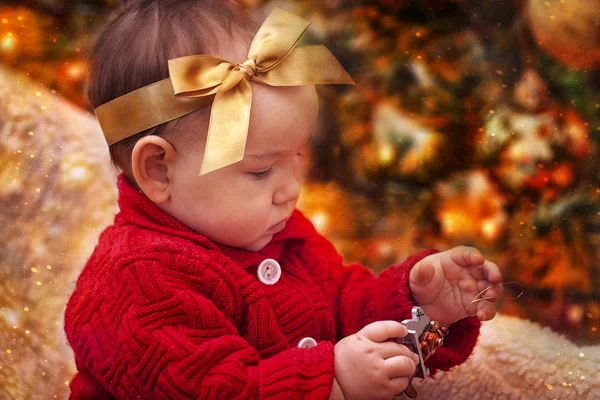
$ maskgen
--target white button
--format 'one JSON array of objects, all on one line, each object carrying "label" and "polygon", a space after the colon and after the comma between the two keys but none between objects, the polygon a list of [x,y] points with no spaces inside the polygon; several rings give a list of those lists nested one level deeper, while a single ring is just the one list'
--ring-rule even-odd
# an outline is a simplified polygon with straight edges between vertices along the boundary
[{"label": "white button", "polygon": [[279,264],[276,260],[268,258],[262,261],[259,266],[257,270],[257,275],[259,280],[263,283],[267,285],[272,285],[278,282],[281,276],[281,268]]},{"label": "white button", "polygon": [[305,337],[299,341],[298,346],[300,348],[311,348],[317,345],[317,342],[311,337]]}]

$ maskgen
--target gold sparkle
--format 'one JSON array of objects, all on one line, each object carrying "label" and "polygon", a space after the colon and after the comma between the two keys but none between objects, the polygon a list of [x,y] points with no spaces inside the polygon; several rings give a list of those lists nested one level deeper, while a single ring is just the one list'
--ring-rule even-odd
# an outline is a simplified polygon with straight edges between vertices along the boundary
[{"label": "gold sparkle", "polygon": [[32,272],[38,272],[37,268],[33,267],[31,269]]},{"label": "gold sparkle", "polygon": [[50,269],[48,270],[52,269],[52,266],[51,265],[47,265],[47,269]]},{"label": "gold sparkle", "polygon": [[8,23],[8,20],[5,18],[4,19],[3,17],[2,22],[6,24]]},{"label": "gold sparkle", "polygon": [[579,353],[579,354],[580,357],[584,357],[585,356],[584,353]]},{"label": "gold sparkle", "polygon": [[42,284],[42,282],[41,281],[37,281],[36,284],[37,286],[41,286]]},{"label": "gold sparkle", "polygon": [[42,106],[41,107],[42,110],[46,110],[46,106],[44,105]]},{"label": "gold sparkle", "polygon": [[27,312],[29,311],[29,308],[28,307],[24,307],[24,311]]},{"label": "gold sparkle", "polygon": [[15,325],[13,325],[13,329],[17,329],[17,326]]},{"label": "gold sparkle", "polygon": [[38,91],[35,92],[36,96],[41,97],[42,95],[42,93]]},{"label": "gold sparkle", "polygon": [[27,133],[31,136],[33,136],[34,133],[31,131],[30,131]]},{"label": "gold sparkle", "polygon": [[1,48],[9,52],[12,52],[14,49],[15,45],[15,41],[13,38],[5,37],[0,44],[0,48]]},{"label": "gold sparkle", "polygon": [[549,384],[548,383],[547,388],[550,390],[554,389],[553,388],[553,386]]},{"label": "gold sparkle", "polygon": [[36,193],[40,193],[41,189],[39,188],[37,188],[35,189]]},{"label": "gold sparkle", "polygon": [[26,334],[30,334],[30,331],[28,330],[25,331]]},{"label": "gold sparkle", "polygon": [[13,33],[12,32],[8,32],[7,35],[8,37],[12,37],[13,35]]}]

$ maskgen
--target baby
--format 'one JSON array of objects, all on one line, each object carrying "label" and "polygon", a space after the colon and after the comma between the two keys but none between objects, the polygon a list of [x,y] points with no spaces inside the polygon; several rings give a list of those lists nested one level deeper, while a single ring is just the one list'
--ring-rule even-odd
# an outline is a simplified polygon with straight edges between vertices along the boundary
[{"label": "baby", "polygon": [[[376,276],[367,268],[356,264],[345,265],[331,243],[317,233],[310,221],[295,208],[301,188],[300,160],[309,145],[319,109],[314,83],[353,83],[345,71],[322,46],[295,46],[306,27],[306,20],[276,8],[259,29],[233,0],[140,0],[127,2],[109,22],[90,55],[89,96],[107,140],[113,163],[123,171],[118,177],[119,209],[113,224],[105,230],[80,275],[65,312],[65,333],[74,353],[78,373],[70,383],[71,399],[175,398],[226,399],[238,398],[311,399],[391,399],[404,391],[414,373],[419,358],[405,346],[393,340],[408,335],[400,321],[410,318],[412,306],[419,305],[432,320],[452,325],[443,345],[426,363],[432,373],[460,364],[469,356],[478,338],[480,322],[495,317],[494,299],[470,303],[482,289],[502,281],[498,267],[473,248],[461,246],[442,252],[433,249],[421,251]],[[493,287],[485,296],[498,296],[502,290]]]}]

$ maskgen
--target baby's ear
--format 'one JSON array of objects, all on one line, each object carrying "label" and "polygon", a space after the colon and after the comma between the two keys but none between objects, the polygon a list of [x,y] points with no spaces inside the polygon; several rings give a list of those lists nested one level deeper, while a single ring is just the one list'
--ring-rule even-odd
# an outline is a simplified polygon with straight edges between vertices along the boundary
[{"label": "baby's ear", "polygon": [[169,188],[170,184],[168,176],[169,168],[172,168],[172,161],[174,160],[176,152],[173,146],[166,140],[158,136],[152,135],[148,135],[137,141],[134,147],[131,159],[132,165],[132,172],[136,182],[140,188],[149,199],[158,204],[167,201],[170,195]]}]

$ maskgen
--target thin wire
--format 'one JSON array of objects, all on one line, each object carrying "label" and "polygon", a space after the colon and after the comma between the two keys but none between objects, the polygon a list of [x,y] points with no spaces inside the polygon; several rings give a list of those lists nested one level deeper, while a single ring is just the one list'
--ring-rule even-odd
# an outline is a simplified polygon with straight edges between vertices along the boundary
[{"label": "thin wire", "polygon": [[[493,299],[499,299],[516,300],[524,294],[524,289],[515,297],[487,297],[477,298],[496,285],[504,285],[517,284],[523,288],[523,285],[516,281],[511,281],[509,282],[503,282],[489,286],[480,292],[474,298],[469,304],[469,306],[474,303],[484,300]],[[454,319],[462,312],[467,310],[464,306],[455,316]],[[446,325],[448,328],[452,323]]]}]

